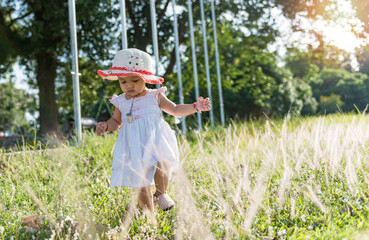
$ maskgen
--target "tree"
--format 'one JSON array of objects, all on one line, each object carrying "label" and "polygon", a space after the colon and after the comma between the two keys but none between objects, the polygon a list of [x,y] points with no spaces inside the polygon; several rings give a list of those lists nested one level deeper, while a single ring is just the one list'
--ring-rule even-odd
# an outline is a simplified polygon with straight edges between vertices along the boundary
[{"label": "tree", "polygon": [[[30,73],[30,84],[39,88],[39,110],[40,132],[43,135],[58,133],[59,128],[58,123],[58,107],[56,103],[55,84],[58,69],[66,59],[69,59],[70,53],[68,10],[68,1],[64,0],[57,0],[50,3],[46,1],[36,0],[3,0],[0,6],[0,29],[2,37],[0,39],[1,43],[8,43],[9,49],[0,48],[1,55],[6,57],[6,61],[13,59],[18,56],[21,60],[20,63],[24,65]],[[117,11],[111,11],[110,2],[103,2],[92,0],[82,0],[77,2],[78,21],[85,23],[84,30],[79,29],[79,46],[90,59],[105,59],[108,54],[105,49],[114,41],[108,28],[114,29],[110,25],[106,19],[113,16],[117,16]],[[0,62],[5,68],[10,65],[3,62]]]},{"label": "tree", "polygon": [[358,56],[357,56],[359,64],[359,71],[363,73],[368,75],[369,77],[369,45],[365,47],[364,47],[358,51]]},{"label": "tree", "polygon": [[301,114],[305,115],[309,115],[314,114],[317,109],[317,100],[313,97],[313,93],[311,85],[317,82],[319,71],[319,67],[311,60],[311,56],[313,53],[294,48],[289,48],[287,54],[285,58],[286,63],[286,67],[290,70],[296,82],[296,85],[299,90],[299,95],[298,99],[302,101],[303,106],[301,110]]}]

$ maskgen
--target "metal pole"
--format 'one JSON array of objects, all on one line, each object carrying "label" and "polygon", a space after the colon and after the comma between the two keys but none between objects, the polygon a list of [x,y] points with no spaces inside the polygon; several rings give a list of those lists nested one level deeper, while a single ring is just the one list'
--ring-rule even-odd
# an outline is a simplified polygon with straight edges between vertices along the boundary
[{"label": "metal pole", "polygon": [[[175,12],[176,1],[174,0],[172,0],[173,10],[173,16],[174,20],[173,22],[175,41],[175,46],[176,56],[177,62],[176,60],[177,70],[177,74],[179,90],[179,100],[180,104],[184,104],[183,90],[182,87],[181,70],[181,66],[179,50],[178,30],[177,16]],[[186,126],[185,117],[181,117],[181,124],[182,132],[185,133],[186,131]]]},{"label": "metal pole", "polygon": [[[211,104],[211,106],[213,106],[212,101],[211,89],[210,74],[209,69],[208,52],[207,48],[206,29],[206,25],[204,13],[204,7],[203,0],[200,0],[201,18],[202,24],[202,28],[204,47],[205,63],[206,71],[206,75],[208,92],[208,96],[210,100]],[[211,125],[212,129],[214,127],[213,118],[213,108],[211,108],[210,113],[210,117]]]},{"label": "metal pole", "polygon": [[76,29],[75,6],[75,1],[73,0],[69,0],[69,11],[70,33],[71,41],[72,63],[72,72],[73,78],[74,100],[74,116],[76,133],[77,137],[77,141],[80,143],[82,139],[81,118],[80,104],[79,85],[79,79],[78,58]]},{"label": "metal pole", "polygon": [[[156,73],[155,73],[158,77],[159,59],[158,43],[157,34],[156,17],[155,4],[155,0],[150,0],[150,6],[151,20],[152,32],[153,48],[155,60],[155,67]],[[158,84],[156,84],[156,88],[158,88],[161,86]]]},{"label": "metal pole", "polygon": [[[198,78],[197,66],[196,51],[194,36],[193,24],[192,9],[192,2],[191,0],[187,0],[188,9],[189,17],[190,34],[191,44],[192,55],[193,69],[194,80],[195,88],[195,95],[196,101],[199,97],[199,93]],[[201,114],[199,113],[197,113],[197,117],[198,125],[199,130],[201,131],[202,127],[202,123]]]},{"label": "metal pole", "polygon": [[222,85],[220,71],[219,59],[218,48],[217,36],[216,23],[215,13],[214,6],[214,0],[211,0],[212,19],[213,25],[214,42],[215,48],[215,53],[216,63],[217,73],[218,87],[219,97],[220,107],[221,123],[223,127],[225,125],[224,112],[224,107],[222,91]]},{"label": "metal pole", "polygon": [[125,4],[125,0],[119,0],[120,9],[121,13],[122,29],[122,47],[123,49],[127,49],[128,42],[127,41],[126,23],[126,15]]}]

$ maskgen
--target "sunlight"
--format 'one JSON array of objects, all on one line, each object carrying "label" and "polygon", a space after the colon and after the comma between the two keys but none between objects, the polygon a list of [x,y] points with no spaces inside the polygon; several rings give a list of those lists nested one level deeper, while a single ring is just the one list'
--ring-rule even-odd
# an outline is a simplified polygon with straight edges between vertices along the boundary
[{"label": "sunlight", "polygon": [[[302,29],[304,29],[308,32],[310,31],[314,31],[322,35],[325,43],[328,45],[332,45],[337,47],[349,53],[354,53],[357,49],[366,44],[368,44],[369,40],[357,37],[355,34],[364,34],[364,27],[362,22],[356,17],[355,12],[350,2],[346,0],[336,0],[337,2],[326,9],[328,11],[332,11],[330,12],[332,19],[330,20],[324,19],[320,16],[317,20],[307,19],[304,13],[297,17],[299,23]],[[305,40],[309,41],[306,37],[305,35]],[[309,39],[313,41],[317,40]]]},{"label": "sunlight", "polygon": [[355,36],[354,32],[358,33],[364,31],[362,22],[355,16],[355,11],[352,6],[351,2],[346,0],[337,0],[338,11],[336,13],[337,20],[328,24],[321,28],[324,33],[324,40],[328,43],[336,46],[341,49],[354,54],[356,48],[358,48],[364,44],[364,40],[359,38]]},{"label": "sunlight", "polygon": [[359,47],[361,45],[361,41],[350,31],[347,30],[340,26],[329,26],[324,28],[325,41],[328,43],[338,47],[339,48],[348,52],[355,52],[355,48]]}]

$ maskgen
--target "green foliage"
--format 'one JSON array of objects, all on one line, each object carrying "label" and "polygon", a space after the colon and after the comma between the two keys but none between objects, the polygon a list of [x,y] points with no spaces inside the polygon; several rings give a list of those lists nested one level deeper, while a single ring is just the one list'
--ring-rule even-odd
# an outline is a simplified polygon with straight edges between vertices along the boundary
[{"label": "green foliage", "polygon": [[[109,108],[113,109],[107,98],[109,98],[114,94],[121,95],[121,91],[117,82],[115,81],[104,80],[97,75],[96,69],[99,69],[98,62],[92,62],[87,59],[80,59],[79,63],[81,76],[79,76],[81,112],[82,117],[92,117],[97,119],[101,114],[108,113]],[[60,114],[59,123],[64,123],[67,118],[74,116],[74,108],[73,104],[74,100],[73,95],[73,86],[72,77],[66,65],[60,73],[60,78],[57,79],[59,83],[57,89],[58,94],[57,99],[59,107],[59,116]]]},{"label": "green foliage", "polygon": [[317,81],[319,70],[318,66],[311,61],[311,52],[304,52],[298,49],[292,48],[288,50],[287,55],[285,59],[286,63],[286,67],[291,71],[296,82],[295,84],[299,94],[298,98],[302,103],[301,114],[306,115],[311,115],[316,113],[318,103],[313,96],[313,91],[311,85]]},{"label": "green foliage", "polygon": [[303,80],[309,84],[317,81],[317,77],[319,72],[319,69],[316,64],[315,64],[311,61],[312,53],[310,52],[305,52],[295,48],[289,48],[285,59],[286,63],[286,65],[290,70],[295,78],[297,78]]},{"label": "green foliage", "polygon": [[[313,84],[314,93],[314,97],[319,98],[319,96],[331,96],[331,100],[337,103],[341,103],[337,100],[337,96],[331,94],[339,95],[342,102],[341,110],[346,112],[351,111],[356,111],[354,105],[356,105],[360,110],[364,110],[369,103],[369,88],[368,90],[369,79],[368,75],[361,73],[351,73],[346,70],[342,69],[324,69],[320,74],[318,83]],[[320,109],[323,110],[324,106],[319,106]]]},{"label": "green foliage", "polygon": [[358,53],[358,59],[360,70],[360,72],[367,74],[369,77],[369,45],[364,48],[361,49]]},{"label": "green foliage", "polygon": [[329,96],[320,96],[319,109],[320,113],[322,114],[326,114],[338,112],[342,107],[344,103],[341,100],[341,96],[333,93]]},{"label": "green foliage", "polygon": [[29,125],[26,119],[25,115],[26,111],[33,113],[36,106],[34,98],[28,94],[26,94],[24,90],[18,89],[15,88],[11,80],[9,82],[0,84],[0,131],[11,130],[9,131],[18,132],[20,127],[24,127]]}]

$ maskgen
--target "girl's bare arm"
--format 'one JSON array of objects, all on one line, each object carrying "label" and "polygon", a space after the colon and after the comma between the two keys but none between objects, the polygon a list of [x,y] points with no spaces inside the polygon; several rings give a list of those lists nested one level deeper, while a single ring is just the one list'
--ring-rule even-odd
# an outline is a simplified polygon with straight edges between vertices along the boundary
[{"label": "girl's bare arm", "polygon": [[164,94],[160,93],[158,96],[158,102],[161,109],[165,112],[171,115],[176,116],[186,116],[197,112],[197,110],[202,111],[209,111],[211,107],[210,106],[210,102],[208,98],[204,99],[201,96],[195,104],[195,106],[192,104],[179,104],[177,105],[167,98]]},{"label": "girl's bare arm", "polygon": [[122,123],[121,118],[121,113],[118,108],[115,108],[112,118],[105,122],[99,122],[97,125],[96,131],[98,135],[102,135],[104,132],[109,131],[113,131],[118,130]]}]

